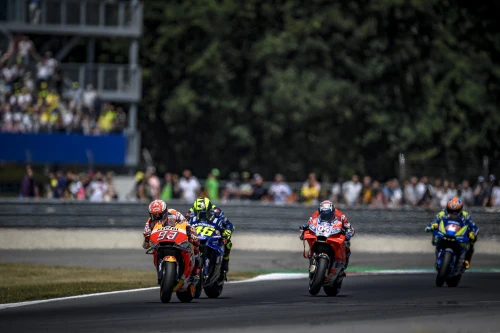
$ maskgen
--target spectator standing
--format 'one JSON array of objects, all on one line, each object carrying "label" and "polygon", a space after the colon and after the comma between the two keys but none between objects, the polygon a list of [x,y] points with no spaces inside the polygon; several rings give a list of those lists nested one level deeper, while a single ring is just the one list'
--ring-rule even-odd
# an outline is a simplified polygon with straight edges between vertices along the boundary
[{"label": "spectator standing", "polygon": [[486,198],[484,204],[483,202],[483,206],[493,206],[492,199],[493,189],[495,186],[495,176],[492,174],[490,174],[489,177],[489,181],[487,186],[486,187]]},{"label": "spectator standing", "polygon": [[417,189],[418,185],[418,182],[417,177],[411,177],[409,181],[405,183],[404,190],[404,199],[406,204],[412,206],[417,206],[417,205],[421,198],[420,194]]},{"label": "spectator standing", "polygon": [[92,115],[94,112],[94,103],[97,96],[97,91],[94,89],[92,84],[87,84],[86,88],[83,94],[83,105]]},{"label": "spectator standing", "polygon": [[333,184],[331,192],[332,192],[332,200],[335,205],[336,205],[343,201],[343,196],[342,189],[343,179],[341,178],[339,178],[337,182]]},{"label": "spectator standing", "polygon": [[239,173],[237,172],[231,172],[229,175],[229,181],[227,182],[223,192],[223,201],[226,202],[229,200],[235,199],[239,197],[238,193],[239,181]]},{"label": "spectator standing", "polygon": [[428,178],[425,176],[423,176],[415,187],[416,191],[417,191],[418,199],[419,201],[423,199],[424,195],[426,192],[429,184],[428,183]]},{"label": "spectator standing", "polygon": [[373,207],[381,208],[385,208],[387,205],[387,201],[384,195],[379,182],[375,180],[372,184],[372,199],[370,205]]},{"label": "spectator standing", "polygon": [[218,178],[220,174],[219,170],[217,168],[213,168],[210,173],[209,173],[206,181],[204,186],[208,198],[213,202],[218,202],[219,200],[219,182]]},{"label": "spectator standing", "polygon": [[173,198],[173,180],[172,173],[165,173],[164,176],[165,183],[161,193],[160,195],[160,199],[167,202]]},{"label": "spectator standing", "polygon": [[444,187],[441,181],[442,180],[438,178],[434,180],[433,192],[432,190],[433,199],[435,203],[438,207],[441,207],[441,201],[442,199],[445,195],[447,189]]},{"label": "spectator standing", "polygon": [[18,53],[17,54],[18,58],[18,62],[25,65],[28,65],[30,61],[30,55],[34,57],[38,56],[37,55],[35,47],[33,43],[29,37],[25,35],[22,38],[18,43],[17,46]]},{"label": "spectator standing", "polygon": [[263,177],[259,174],[254,174],[252,178],[252,189],[251,193],[250,200],[258,201],[263,200],[267,193],[267,191],[263,186]]},{"label": "spectator standing", "polygon": [[46,57],[43,57],[37,65],[37,75],[36,73],[37,83],[38,87],[40,87],[43,82],[48,82],[50,78],[51,73],[51,68]]},{"label": "spectator standing", "polygon": [[247,200],[250,199],[252,190],[252,186],[250,180],[250,173],[246,171],[242,172],[242,180],[238,188],[238,192],[239,198],[243,200]]},{"label": "spectator standing", "polygon": [[183,176],[179,182],[179,188],[181,191],[181,196],[183,200],[189,203],[193,203],[196,198],[200,192],[200,184],[197,178],[193,176],[190,170],[187,169],[183,171]]},{"label": "spectator standing", "polygon": [[97,171],[94,177],[94,179],[89,185],[87,189],[87,197],[88,195],[90,201],[97,202],[102,202],[104,199],[104,195],[106,192],[108,188],[107,184],[104,182],[102,173],[99,171]]},{"label": "spectator standing", "polygon": [[301,195],[306,205],[316,205],[318,202],[318,200],[320,192],[320,186],[318,186],[318,183],[315,178],[315,174],[309,174],[307,181],[303,184],[301,191]]},{"label": "spectator standing", "polygon": [[344,197],[344,199],[347,205],[353,205],[357,204],[362,188],[362,184],[359,181],[359,176],[357,175],[353,175],[351,181],[349,181],[345,182],[342,186],[342,190]]},{"label": "spectator standing", "polygon": [[374,195],[372,187],[372,180],[370,176],[366,176],[364,177],[363,178],[363,185],[359,199],[360,203],[364,205],[369,205],[372,201],[374,197]]},{"label": "spectator standing", "polygon": [[498,181],[498,186],[493,187],[492,191],[491,202],[491,206],[494,207],[500,207],[500,181]]},{"label": "spectator standing", "polygon": [[394,178],[387,181],[385,186],[383,190],[384,194],[387,199],[388,206],[391,207],[396,207],[400,206],[403,195],[402,191],[399,185],[399,181],[395,178]]},{"label": "spectator standing", "polygon": [[72,183],[70,187],[70,191],[74,199],[81,200],[85,200],[86,198],[85,186],[89,184],[86,183],[86,178],[85,174],[80,174],[77,181]]},{"label": "spectator standing", "polygon": [[134,198],[139,200],[143,202],[147,201],[146,193],[145,176],[143,172],[141,171],[136,172],[136,173],[134,178],[135,182],[130,195],[128,197]]},{"label": "spectator standing", "polygon": [[26,170],[26,174],[23,179],[21,183],[21,190],[20,195],[21,199],[28,198],[37,198],[38,200],[39,194],[39,190],[33,175],[33,171],[31,167],[27,165]]},{"label": "spectator standing", "polygon": [[460,196],[462,200],[466,206],[470,206],[473,205],[474,201],[474,196],[468,180],[463,180],[459,187],[459,190]]},{"label": "spectator standing", "polygon": [[56,185],[53,190],[53,198],[56,199],[63,199],[65,195],[66,185],[66,179],[64,176],[62,171],[57,171],[56,175],[57,181]]},{"label": "spectator standing", "polygon": [[160,188],[161,186],[159,178],[156,175],[156,171],[155,167],[151,166],[149,166],[146,170],[146,179],[148,191],[147,195],[149,196],[151,200],[155,200],[159,198],[160,192]]},{"label": "spectator standing", "polygon": [[309,187],[309,184],[311,181],[318,190],[318,193],[321,189],[321,184],[318,180],[317,182],[317,178],[316,174],[311,172],[311,173],[308,174],[308,178],[306,180],[303,184],[302,187]]},{"label": "spectator standing", "polygon": [[483,206],[487,200],[488,198],[487,188],[487,184],[484,181],[484,177],[479,175],[478,180],[473,192],[475,199],[475,205],[478,206]]},{"label": "spectator standing", "polygon": [[269,193],[271,196],[275,204],[283,204],[287,202],[287,198],[292,194],[292,191],[290,187],[286,182],[285,184],[284,177],[280,174],[276,174],[275,177],[275,182],[271,185],[269,189]]},{"label": "spectator standing", "polygon": [[102,199],[106,202],[119,199],[114,185],[113,182],[114,173],[111,171],[107,172],[107,173],[104,181],[107,187],[107,188]]}]

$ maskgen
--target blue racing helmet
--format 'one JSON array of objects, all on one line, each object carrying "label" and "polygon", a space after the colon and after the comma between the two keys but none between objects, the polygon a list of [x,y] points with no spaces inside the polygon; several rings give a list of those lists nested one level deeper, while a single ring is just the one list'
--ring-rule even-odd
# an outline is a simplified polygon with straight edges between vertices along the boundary
[{"label": "blue racing helmet", "polygon": [[334,212],[335,208],[332,202],[327,200],[322,202],[319,205],[318,211],[319,213],[319,217],[321,221],[330,221],[334,216]]}]

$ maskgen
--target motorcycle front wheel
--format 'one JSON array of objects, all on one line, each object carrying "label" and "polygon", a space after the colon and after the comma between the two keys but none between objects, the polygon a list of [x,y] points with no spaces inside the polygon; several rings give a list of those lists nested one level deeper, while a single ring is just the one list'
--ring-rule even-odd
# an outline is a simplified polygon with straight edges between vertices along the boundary
[{"label": "motorcycle front wheel", "polygon": [[441,265],[439,269],[438,274],[436,278],[436,284],[438,287],[442,287],[445,282],[447,276],[449,272],[449,269],[452,258],[452,253],[448,251],[446,251],[443,255],[441,262]]},{"label": "motorcycle front wheel", "polygon": [[163,262],[162,274],[162,278],[160,288],[160,298],[162,303],[166,303],[170,302],[172,295],[176,282],[176,263],[170,262]]},{"label": "motorcycle front wheel", "polygon": [[316,259],[316,268],[314,272],[313,276],[310,280],[309,293],[312,295],[317,295],[321,289],[324,283],[326,272],[329,263],[328,259],[323,257],[320,257]]}]

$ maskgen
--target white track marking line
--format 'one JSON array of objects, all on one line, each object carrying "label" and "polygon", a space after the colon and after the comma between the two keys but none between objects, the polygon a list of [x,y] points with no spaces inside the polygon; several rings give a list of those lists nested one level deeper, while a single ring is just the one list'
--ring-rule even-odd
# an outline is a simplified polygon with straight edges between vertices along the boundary
[{"label": "white track marking line", "polygon": [[[144,288],[125,290],[88,294],[64,297],[41,300],[23,302],[0,304],[0,310],[9,308],[26,306],[58,301],[77,299],[91,297],[117,294],[153,290],[160,288],[158,287],[150,287],[148,288]],[[307,278],[309,273],[271,273],[256,276],[256,277],[244,280],[225,282],[229,284],[246,283],[268,281],[299,279]],[[351,273],[347,272],[348,277],[364,276],[371,275],[385,275],[394,274],[398,275],[405,274],[425,274],[434,273],[434,270],[383,270],[379,271],[353,272]],[[473,273],[500,273],[500,270],[492,270],[490,271],[477,271]]]}]

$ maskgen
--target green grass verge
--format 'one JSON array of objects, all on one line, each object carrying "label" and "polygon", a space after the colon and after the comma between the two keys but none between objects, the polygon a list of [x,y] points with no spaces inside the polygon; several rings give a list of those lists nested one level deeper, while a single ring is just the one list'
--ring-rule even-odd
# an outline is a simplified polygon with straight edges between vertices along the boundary
[{"label": "green grass verge", "polygon": [[[9,303],[53,298],[111,291],[152,287],[157,286],[156,276],[154,270],[148,271],[117,269],[105,269],[38,265],[26,264],[0,264],[0,303]],[[228,281],[247,279],[260,274],[255,272],[228,272]]]}]

